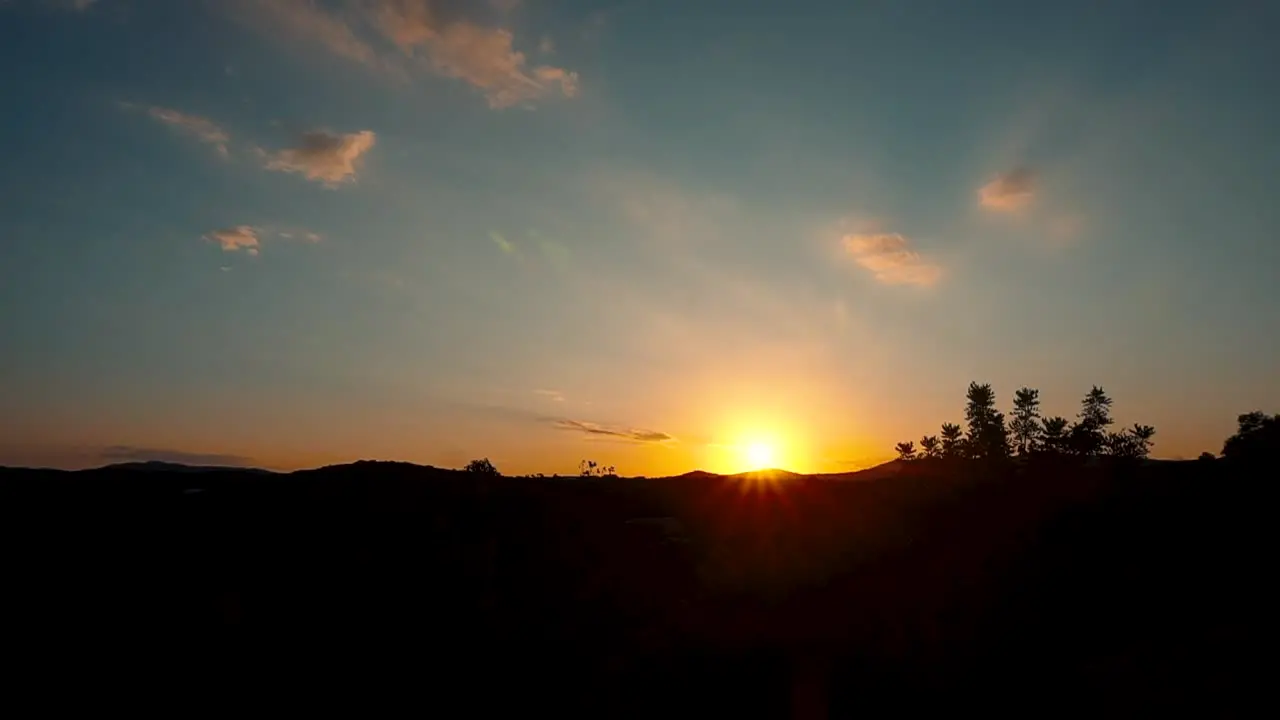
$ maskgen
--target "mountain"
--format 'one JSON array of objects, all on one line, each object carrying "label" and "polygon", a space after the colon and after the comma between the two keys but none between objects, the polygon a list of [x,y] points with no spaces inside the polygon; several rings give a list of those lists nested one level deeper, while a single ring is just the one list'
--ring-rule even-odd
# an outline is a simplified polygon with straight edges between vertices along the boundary
[{"label": "mountain", "polygon": [[138,461],[109,464],[95,470],[112,470],[136,472],[181,473],[238,472],[260,474],[277,474],[273,471],[259,468],[228,466],[197,466],[161,461]]}]

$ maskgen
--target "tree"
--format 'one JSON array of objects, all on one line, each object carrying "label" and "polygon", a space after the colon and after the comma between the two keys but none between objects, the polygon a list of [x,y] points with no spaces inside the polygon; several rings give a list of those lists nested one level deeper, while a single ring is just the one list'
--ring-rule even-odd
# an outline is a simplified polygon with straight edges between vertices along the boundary
[{"label": "tree", "polygon": [[1199,455],[1198,460],[1204,462],[1211,462],[1217,460],[1216,456],[1212,453],[1207,451],[1204,451]]},{"label": "tree", "polygon": [[1040,442],[1041,428],[1039,421],[1039,409],[1040,403],[1038,390],[1024,387],[1015,392],[1013,413],[1009,427],[1013,443],[1018,455],[1024,457],[1037,450]]},{"label": "tree", "polygon": [[1061,416],[1055,416],[1041,419],[1040,445],[1043,452],[1056,455],[1065,453],[1067,449],[1069,421]]},{"label": "tree", "polygon": [[1136,424],[1121,433],[1110,433],[1107,437],[1106,448],[1109,454],[1116,457],[1127,459],[1146,459],[1149,455],[1155,430],[1152,426]]},{"label": "tree", "polygon": [[1105,448],[1108,436],[1106,430],[1113,422],[1110,413],[1112,401],[1101,387],[1093,386],[1083,399],[1078,422],[1071,428],[1070,437],[1072,450],[1078,454],[1090,456],[1097,455]]},{"label": "tree", "polygon": [[899,459],[905,461],[911,461],[916,459],[916,449],[913,441],[899,442],[895,447],[895,449],[899,455]]},{"label": "tree", "polygon": [[617,477],[615,467],[611,465],[602,465],[592,460],[587,460],[583,459],[579,464],[580,477],[607,478],[613,478]]},{"label": "tree", "polygon": [[950,423],[943,423],[941,430],[941,453],[944,458],[953,459],[963,456],[963,441],[962,430],[959,425]]},{"label": "tree", "polygon": [[1259,411],[1255,411],[1237,416],[1238,431],[1225,441],[1221,455],[1226,459],[1236,461],[1242,460],[1252,462],[1267,460],[1273,461],[1280,457],[1280,414],[1271,416]]},{"label": "tree", "polygon": [[966,394],[967,403],[965,414],[968,425],[967,445],[969,457],[991,459],[1008,457],[1008,439],[1003,414],[995,409],[995,393],[990,384],[980,384],[971,381]]},{"label": "tree", "polygon": [[941,444],[937,436],[927,435],[922,437],[920,444],[922,450],[925,458],[932,459],[937,459],[942,457]]},{"label": "tree", "polygon": [[480,459],[472,460],[464,467],[464,471],[471,474],[486,476],[500,476],[499,471],[487,457]]}]

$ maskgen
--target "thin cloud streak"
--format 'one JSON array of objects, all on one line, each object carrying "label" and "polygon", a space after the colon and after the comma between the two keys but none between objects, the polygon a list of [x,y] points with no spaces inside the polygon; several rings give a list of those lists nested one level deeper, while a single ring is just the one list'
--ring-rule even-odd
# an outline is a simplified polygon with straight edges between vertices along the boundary
[{"label": "thin cloud streak", "polygon": [[551,421],[552,425],[558,429],[582,433],[592,436],[600,436],[621,439],[641,443],[661,443],[674,442],[675,438],[669,434],[652,430],[611,426],[592,422],[567,419],[556,419]]},{"label": "thin cloud streak", "polygon": [[[228,145],[231,139],[230,134],[214,122],[205,117],[184,113],[174,109],[157,106],[143,108],[150,117],[172,128],[178,132],[195,138],[201,142],[213,146],[221,157],[225,158],[229,156]],[[139,107],[135,104],[121,101],[120,106],[128,111]]]}]

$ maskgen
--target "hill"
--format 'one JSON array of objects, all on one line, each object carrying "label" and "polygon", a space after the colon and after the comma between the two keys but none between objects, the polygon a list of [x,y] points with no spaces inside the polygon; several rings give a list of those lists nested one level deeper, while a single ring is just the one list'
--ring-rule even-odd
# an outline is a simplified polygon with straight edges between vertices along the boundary
[{"label": "hill", "polygon": [[[0,517],[5,551],[4,629],[11,651],[25,653],[30,683],[54,682],[42,663],[58,663],[57,682],[126,684],[142,677],[171,689],[216,684],[220,698],[277,697],[329,706],[336,691],[368,703],[377,697],[428,710],[460,703],[474,714],[547,709],[593,717],[714,712],[737,716],[785,716],[804,696],[815,696],[833,717],[882,701],[905,711],[946,698],[953,708],[1017,705],[1013,695],[1053,699],[1052,706],[1153,713],[1212,698],[1217,715],[1243,701],[1254,627],[1263,622],[1264,479],[1223,463],[985,468],[977,465],[910,463],[874,469],[864,482],[835,482],[824,476],[720,476],[704,473],[657,479],[491,478],[409,464],[365,462],[290,473],[119,466],[79,472],[0,470]],[[113,648],[128,646],[139,659],[126,666],[112,660]]]}]

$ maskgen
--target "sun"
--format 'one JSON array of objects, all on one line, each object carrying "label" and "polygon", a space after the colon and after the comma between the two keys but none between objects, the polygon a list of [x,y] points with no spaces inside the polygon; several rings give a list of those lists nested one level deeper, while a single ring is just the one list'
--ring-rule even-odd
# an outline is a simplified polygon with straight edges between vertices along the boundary
[{"label": "sun", "polygon": [[742,450],[743,460],[748,470],[760,470],[770,468],[775,464],[776,454],[772,445],[762,442],[752,442],[745,445]]}]

